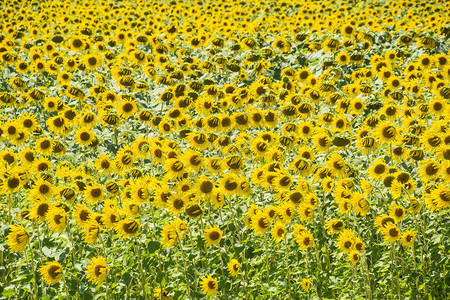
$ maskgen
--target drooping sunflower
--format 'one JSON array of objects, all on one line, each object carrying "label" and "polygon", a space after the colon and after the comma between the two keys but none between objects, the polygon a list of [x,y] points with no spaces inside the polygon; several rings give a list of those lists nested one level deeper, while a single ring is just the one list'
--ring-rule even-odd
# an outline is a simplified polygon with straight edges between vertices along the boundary
[{"label": "drooping sunflower", "polygon": [[30,219],[35,220],[38,222],[41,222],[45,220],[48,212],[51,207],[51,205],[49,201],[45,199],[40,199],[33,203],[33,206],[30,212]]},{"label": "drooping sunflower", "polygon": [[286,234],[286,231],[285,226],[282,222],[278,221],[279,222],[276,222],[271,230],[271,235],[275,242],[278,243],[282,241]]},{"label": "drooping sunflower", "polygon": [[135,236],[138,232],[141,226],[139,220],[135,219],[125,219],[123,220],[122,220],[117,223],[115,228],[117,232],[121,235],[121,238],[126,238]]},{"label": "drooping sunflower", "polygon": [[414,246],[415,234],[412,230],[408,230],[403,233],[401,238],[402,246],[408,248]]},{"label": "drooping sunflower", "polygon": [[354,250],[349,253],[349,259],[353,264],[357,264],[358,263],[360,259],[360,255],[358,251]]},{"label": "drooping sunflower", "polygon": [[66,226],[66,213],[64,209],[58,207],[52,206],[48,211],[46,215],[46,219],[48,223],[50,228],[55,232],[59,233],[63,231]]},{"label": "drooping sunflower", "polygon": [[91,245],[95,243],[97,240],[100,232],[100,228],[99,224],[95,221],[94,220],[90,220],[83,224],[83,228],[80,233],[83,233],[83,239],[86,243]]},{"label": "drooping sunflower", "polygon": [[25,248],[29,241],[29,236],[25,229],[22,226],[18,225],[11,225],[9,234],[8,234],[7,238],[8,242],[8,246],[12,252],[23,252]]},{"label": "drooping sunflower", "polygon": [[94,284],[101,285],[104,281],[106,278],[108,271],[109,273],[109,268],[106,264],[105,258],[103,256],[99,256],[97,257],[93,257],[86,268],[88,281],[89,280]]},{"label": "drooping sunflower", "polygon": [[236,277],[238,275],[241,268],[240,264],[239,263],[236,259],[232,259],[228,262],[227,267],[229,273],[232,277]]},{"label": "drooping sunflower", "polygon": [[46,284],[52,285],[55,284],[61,280],[63,273],[63,271],[61,265],[56,261],[49,261],[44,265],[40,267],[40,273],[44,280]]}]

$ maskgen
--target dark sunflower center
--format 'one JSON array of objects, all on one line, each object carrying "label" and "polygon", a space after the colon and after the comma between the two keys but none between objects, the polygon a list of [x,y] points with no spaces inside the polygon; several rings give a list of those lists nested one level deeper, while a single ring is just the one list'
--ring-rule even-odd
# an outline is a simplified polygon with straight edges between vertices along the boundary
[{"label": "dark sunflower center", "polygon": [[88,63],[89,65],[94,66],[97,64],[97,59],[95,57],[92,57],[88,58]]},{"label": "dark sunflower center", "polygon": [[39,187],[39,191],[41,194],[45,194],[49,192],[49,190],[50,190],[48,185],[44,184]]},{"label": "dark sunflower center", "polygon": [[389,235],[392,237],[397,237],[399,235],[399,231],[395,228],[393,228],[389,230]]},{"label": "dark sunflower center", "polygon": [[208,288],[212,290],[215,290],[216,289],[216,285],[214,281],[208,281]]},{"label": "dark sunflower center", "polygon": [[260,218],[258,221],[258,225],[259,227],[264,229],[267,228],[268,224],[266,222],[264,218]]},{"label": "dark sunflower center", "polygon": [[133,221],[123,224],[122,228],[127,234],[131,234],[136,233],[138,229],[138,224],[134,221]]},{"label": "dark sunflower center", "polygon": [[100,265],[96,265],[94,269],[94,272],[97,277],[101,276],[102,274],[102,269],[106,268],[105,267]]},{"label": "dark sunflower center", "polygon": [[79,214],[79,216],[80,220],[85,221],[87,221],[90,215],[89,211],[85,210],[81,210]]},{"label": "dark sunflower center", "polygon": [[209,234],[209,238],[213,241],[215,241],[219,239],[220,237],[220,236],[219,232],[215,231],[213,231]]},{"label": "dark sunflower center", "polygon": [[80,135],[80,139],[85,142],[89,140],[90,138],[90,134],[87,132],[82,132]]},{"label": "dark sunflower center", "polygon": [[48,165],[45,163],[40,163],[38,166],[38,170],[41,172],[46,170],[48,169]]},{"label": "dark sunflower center", "polygon": [[44,204],[39,205],[37,209],[37,212],[38,216],[42,217],[45,216],[49,209],[49,205],[46,203],[42,203]]},{"label": "dark sunflower center", "polygon": [[174,208],[178,210],[183,208],[184,206],[184,201],[180,199],[177,199],[173,201],[173,204]]},{"label": "dark sunflower center", "polygon": [[279,184],[284,187],[288,186],[291,182],[291,180],[288,176],[284,176],[279,180]]},{"label": "dark sunflower center", "polygon": [[72,45],[76,48],[78,48],[82,46],[82,41],[78,39],[74,39],[76,40],[73,40]]},{"label": "dark sunflower center", "polygon": [[200,190],[205,194],[211,193],[212,189],[213,191],[213,187],[214,187],[212,182],[210,181],[206,181],[202,182],[200,186]]},{"label": "dark sunflower center", "polygon": [[440,199],[445,202],[450,202],[450,191],[442,191],[439,195]]},{"label": "dark sunflower center", "polygon": [[398,207],[395,211],[395,215],[398,217],[402,217],[403,215],[403,209],[399,208]]},{"label": "dark sunflower center", "polygon": [[284,229],[280,228],[277,230],[277,235],[278,237],[282,237],[284,235],[285,231]]},{"label": "dark sunflower center", "polygon": [[105,160],[104,159],[101,163],[101,167],[104,169],[108,169],[110,166],[110,165],[109,161]]},{"label": "dark sunflower center", "polygon": [[102,194],[101,189],[97,188],[93,189],[92,189],[90,193],[92,197],[96,198],[100,196]]},{"label": "dark sunflower center", "polygon": [[383,136],[388,139],[393,138],[395,136],[396,132],[395,128],[392,126],[388,126],[384,128],[383,127],[382,134]]},{"label": "dark sunflower center", "polygon": [[122,106],[124,107],[122,107],[124,112],[128,113],[132,111],[133,109],[133,105],[131,103],[127,103]]},{"label": "dark sunflower center", "polygon": [[343,223],[342,221],[338,221],[336,222],[332,225],[332,228],[335,230],[339,230],[343,227]]},{"label": "dark sunflower center", "polygon": [[348,241],[347,240],[344,244],[344,247],[347,249],[351,248],[352,244],[352,242]]},{"label": "dark sunflower center", "polygon": [[396,108],[394,107],[389,107],[386,109],[386,113],[388,116],[392,116],[395,115],[396,111]]},{"label": "dark sunflower center", "polygon": [[438,169],[436,164],[432,163],[432,164],[427,165],[426,170],[425,170],[427,175],[430,176],[434,176],[432,175],[438,174],[436,173],[440,170]]},{"label": "dark sunflower center", "polygon": [[20,182],[21,181],[17,178],[15,177],[8,179],[8,186],[10,189],[14,189],[19,186]]},{"label": "dark sunflower center", "polygon": [[171,170],[175,172],[179,172],[183,170],[183,164],[180,162],[179,161],[175,162],[171,167]]},{"label": "dark sunflower center", "polygon": [[375,165],[374,172],[379,175],[384,173],[386,169],[386,166],[382,164],[380,164],[376,166]]},{"label": "dark sunflower center", "polygon": [[432,147],[436,147],[440,145],[441,143],[441,139],[438,137],[436,136],[434,136],[430,138],[429,137],[428,142]]},{"label": "dark sunflower center", "polygon": [[52,279],[56,279],[61,273],[60,267],[55,265],[51,266],[48,270],[48,274]]},{"label": "dark sunflower center", "polygon": [[305,237],[303,240],[303,244],[306,246],[309,246],[311,242],[311,239],[309,237]]},{"label": "dark sunflower center", "polygon": [[53,219],[55,223],[56,224],[58,225],[62,223],[63,216],[58,214],[59,215],[55,215]]}]

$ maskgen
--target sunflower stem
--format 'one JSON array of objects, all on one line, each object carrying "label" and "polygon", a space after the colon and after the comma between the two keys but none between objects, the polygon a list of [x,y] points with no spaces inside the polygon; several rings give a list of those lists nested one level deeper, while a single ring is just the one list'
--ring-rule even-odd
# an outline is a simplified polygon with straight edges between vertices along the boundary
[{"label": "sunflower stem", "polygon": [[289,259],[289,255],[287,238],[286,234],[284,238],[285,246],[285,260],[286,264],[287,280],[287,287],[288,291],[289,299],[291,299],[291,293],[290,280],[291,280],[290,276]]},{"label": "sunflower stem", "polygon": [[355,293],[356,289],[355,280],[355,265],[351,262],[350,262],[352,270],[352,275],[351,280],[352,284],[351,299],[355,299]]},{"label": "sunflower stem", "polygon": [[31,264],[30,261],[26,252],[24,256],[25,256],[27,263],[31,269],[31,270],[33,274],[34,281],[33,284],[34,288],[33,293],[33,299],[38,299],[38,289],[37,282],[36,271],[34,261],[33,252],[31,247],[30,244],[28,244],[30,252],[31,258]]},{"label": "sunflower stem", "polygon": [[265,256],[266,272],[266,281],[268,285],[269,283],[269,267],[270,269],[269,262],[268,245],[268,239],[265,238],[264,240],[265,252]]},{"label": "sunflower stem", "polygon": [[141,287],[144,299],[148,299],[146,291],[146,278],[143,269],[142,265],[142,261],[139,248],[137,241],[135,241],[134,246],[136,255],[138,259],[138,266],[141,277]]},{"label": "sunflower stem", "polygon": [[[180,248],[181,253],[183,262],[184,273],[186,282],[187,292],[188,298],[190,298],[191,290],[191,288],[189,282],[187,268],[185,255],[184,254],[183,245],[180,237],[178,236],[178,238],[179,242],[178,244]],[[177,232],[177,236],[178,234]]]}]

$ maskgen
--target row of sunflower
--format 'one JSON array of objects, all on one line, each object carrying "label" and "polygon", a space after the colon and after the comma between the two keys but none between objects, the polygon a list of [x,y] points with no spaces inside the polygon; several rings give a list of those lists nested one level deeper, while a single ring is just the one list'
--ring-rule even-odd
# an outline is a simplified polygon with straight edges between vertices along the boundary
[{"label": "row of sunflower", "polygon": [[450,198],[450,64],[449,49],[450,25],[443,1],[336,2],[258,1],[252,3],[233,1],[78,1],[11,1],[3,5],[0,39],[0,173],[1,223],[0,290],[1,298],[66,299],[186,299],[206,297],[246,299],[431,298],[446,299],[450,291],[448,227]]}]

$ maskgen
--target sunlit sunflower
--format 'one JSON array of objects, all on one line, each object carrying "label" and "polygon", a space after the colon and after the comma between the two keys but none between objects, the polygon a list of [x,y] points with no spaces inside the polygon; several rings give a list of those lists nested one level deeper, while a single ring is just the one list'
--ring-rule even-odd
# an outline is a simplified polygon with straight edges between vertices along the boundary
[{"label": "sunlit sunflower", "polygon": [[213,245],[214,244],[219,243],[222,238],[223,233],[222,232],[217,226],[218,225],[213,225],[215,226],[210,226],[203,231],[205,231],[203,237],[207,246]]},{"label": "sunlit sunflower", "polygon": [[52,285],[55,284],[61,280],[63,273],[63,271],[61,265],[56,261],[49,261],[44,265],[40,267],[40,273],[44,280],[46,284]]},{"label": "sunlit sunflower", "polygon": [[133,219],[125,219],[118,222],[115,227],[116,231],[121,235],[121,238],[126,238],[135,236],[138,232],[141,226],[139,220]]},{"label": "sunlit sunflower", "polygon": [[232,277],[236,277],[239,273],[241,268],[241,266],[237,260],[236,259],[232,259],[228,262],[227,267],[227,269],[229,273]]},{"label": "sunlit sunflower", "polygon": [[108,271],[109,273],[109,268],[106,264],[105,258],[103,256],[99,256],[97,257],[93,257],[89,262],[88,266],[86,267],[87,275],[88,280],[92,282],[94,284],[101,285],[104,281],[106,278]]},{"label": "sunlit sunflower", "polygon": [[22,226],[18,225],[11,225],[9,234],[7,235],[8,245],[9,249],[13,252],[22,252],[26,249],[25,248],[29,242],[29,236],[27,232]]},{"label": "sunlit sunflower", "polygon": [[218,287],[217,278],[214,278],[209,274],[202,278],[202,279],[200,283],[200,286],[203,293],[210,297],[216,294],[218,290]]}]

